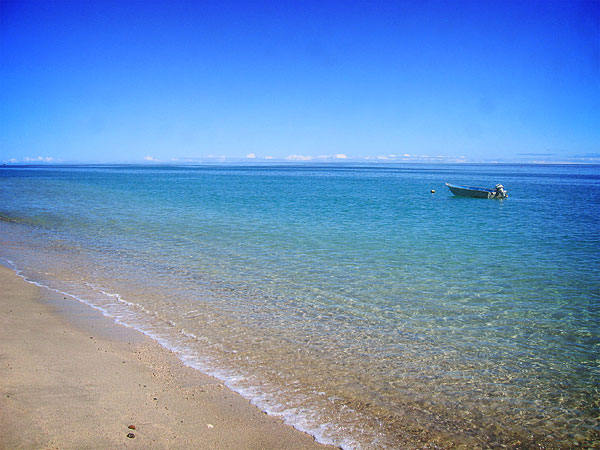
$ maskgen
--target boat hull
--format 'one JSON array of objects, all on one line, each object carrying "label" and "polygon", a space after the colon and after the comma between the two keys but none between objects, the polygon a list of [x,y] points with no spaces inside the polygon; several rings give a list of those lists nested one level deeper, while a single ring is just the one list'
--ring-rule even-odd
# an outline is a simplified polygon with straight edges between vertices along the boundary
[{"label": "boat hull", "polygon": [[498,198],[495,191],[490,189],[481,188],[475,187],[459,186],[453,185],[446,183],[446,185],[453,194],[457,196],[477,198]]}]

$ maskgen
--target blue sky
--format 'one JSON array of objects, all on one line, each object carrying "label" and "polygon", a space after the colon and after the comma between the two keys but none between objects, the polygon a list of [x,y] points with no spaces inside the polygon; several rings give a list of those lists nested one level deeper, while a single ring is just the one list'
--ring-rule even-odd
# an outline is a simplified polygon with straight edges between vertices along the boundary
[{"label": "blue sky", "polygon": [[253,2],[203,1],[0,1],[0,162],[167,162],[243,160],[510,161],[571,161],[600,162],[600,1],[343,1]]}]

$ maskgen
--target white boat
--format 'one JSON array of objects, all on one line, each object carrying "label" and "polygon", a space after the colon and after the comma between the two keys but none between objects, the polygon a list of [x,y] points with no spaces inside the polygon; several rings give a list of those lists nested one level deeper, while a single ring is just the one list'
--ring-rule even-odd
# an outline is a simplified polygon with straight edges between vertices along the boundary
[{"label": "white boat", "polygon": [[508,197],[508,193],[501,184],[497,184],[494,189],[490,189],[477,187],[461,186],[445,183],[453,194],[459,196],[479,198],[498,199],[503,199]]}]

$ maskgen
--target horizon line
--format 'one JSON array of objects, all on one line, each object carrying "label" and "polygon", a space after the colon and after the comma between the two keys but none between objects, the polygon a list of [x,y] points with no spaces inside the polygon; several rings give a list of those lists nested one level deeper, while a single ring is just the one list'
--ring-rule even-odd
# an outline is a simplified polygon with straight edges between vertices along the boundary
[{"label": "horizon line", "polygon": [[0,167],[13,167],[91,166],[144,166],[149,167],[172,166],[198,166],[205,165],[218,166],[237,165],[260,166],[335,165],[394,165],[411,164],[466,165],[600,165],[600,158],[590,158],[586,161],[578,160],[568,160],[546,161],[533,160],[473,161],[398,160],[294,160],[278,159],[260,160],[256,159],[250,160],[242,158],[231,158],[224,160],[173,161],[110,161],[106,162],[98,161],[35,161],[1,162]]}]

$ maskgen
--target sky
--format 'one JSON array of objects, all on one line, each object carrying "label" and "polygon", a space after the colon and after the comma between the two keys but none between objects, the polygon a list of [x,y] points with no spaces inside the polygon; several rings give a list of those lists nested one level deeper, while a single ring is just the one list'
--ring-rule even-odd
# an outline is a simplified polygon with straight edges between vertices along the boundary
[{"label": "sky", "polygon": [[0,0],[0,163],[99,163],[121,162],[174,163],[239,160],[257,162],[275,161],[600,162],[600,0],[476,1],[177,1],[50,1]]}]

